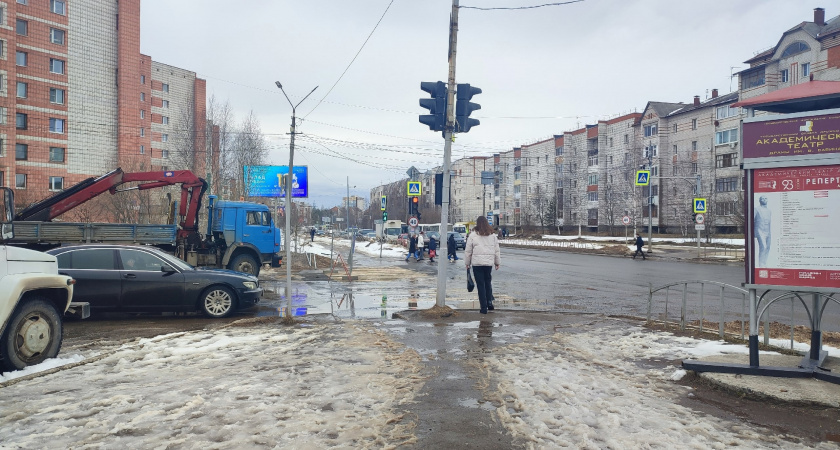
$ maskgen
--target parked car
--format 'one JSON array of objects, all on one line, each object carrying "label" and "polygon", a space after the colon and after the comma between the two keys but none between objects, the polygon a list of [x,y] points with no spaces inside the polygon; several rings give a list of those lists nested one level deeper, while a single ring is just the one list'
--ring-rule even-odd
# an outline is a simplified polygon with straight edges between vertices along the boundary
[{"label": "parked car", "polygon": [[242,273],[228,270],[196,268],[157,248],[144,246],[92,244],[54,248],[46,252],[57,257],[59,274],[70,276],[76,280],[74,301],[88,302],[92,313],[108,311],[127,312],[178,312],[199,311],[212,318],[220,318],[228,316],[238,309],[252,307],[259,302],[262,290],[256,277]]},{"label": "parked car", "polygon": [[323,236],[325,235],[325,231],[322,229],[317,229],[316,231],[316,235],[319,236]]},{"label": "parked car", "polygon": [[448,232],[448,236],[453,235],[454,233],[455,238],[456,248],[459,249],[465,249],[466,244],[466,240],[464,238],[460,233],[456,232]]}]

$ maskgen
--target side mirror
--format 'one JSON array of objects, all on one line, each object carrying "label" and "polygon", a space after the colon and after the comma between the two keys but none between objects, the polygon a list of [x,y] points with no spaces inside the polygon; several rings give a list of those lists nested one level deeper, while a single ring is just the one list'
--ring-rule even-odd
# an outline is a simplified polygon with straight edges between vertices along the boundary
[{"label": "side mirror", "polygon": [[164,266],[161,266],[161,272],[168,273],[175,273],[176,271],[175,269],[170,266],[166,265],[162,265]]},{"label": "side mirror", "polygon": [[12,222],[14,217],[14,194],[11,189],[4,187],[0,187],[0,225],[0,239],[5,240],[12,239],[14,236],[14,231]]}]

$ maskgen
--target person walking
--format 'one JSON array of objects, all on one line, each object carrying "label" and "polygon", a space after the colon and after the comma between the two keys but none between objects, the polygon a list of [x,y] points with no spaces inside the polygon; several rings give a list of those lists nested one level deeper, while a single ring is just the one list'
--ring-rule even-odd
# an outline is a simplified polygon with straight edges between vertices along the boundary
[{"label": "person walking", "polygon": [[413,256],[415,257],[415,261],[417,261],[417,257],[416,253],[417,249],[417,236],[415,235],[410,235],[409,238],[409,244],[408,253],[405,259],[406,263],[409,259],[409,257]]},{"label": "person walking", "polygon": [[430,236],[429,239],[428,250],[429,248],[430,263],[436,262],[434,260],[434,259],[436,255],[437,244],[436,240],[434,236]]},{"label": "person walking", "polygon": [[457,245],[455,240],[455,236],[454,231],[448,235],[447,244],[447,259],[452,263],[458,260],[457,253]]},{"label": "person walking", "polygon": [[644,245],[644,241],[640,235],[641,234],[637,234],[635,244],[637,249],[633,256],[633,259],[635,259],[637,255],[641,254],[643,260],[646,259],[643,249]]},{"label": "person walking", "polygon": [[465,263],[468,270],[472,266],[475,284],[479,294],[480,314],[487,314],[488,310],[494,310],[491,280],[491,272],[493,265],[497,271],[500,266],[500,252],[498,238],[484,216],[479,216],[476,221],[476,226],[467,241],[465,251]]},{"label": "person walking", "polygon": [[423,258],[424,249],[425,245],[425,236],[423,231],[421,231],[417,236],[417,254],[416,258],[421,261]]},{"label": "person walking", "polygon": [[313,226],[310,230],[311,243],[312,242],[314,242],[314,237],[316,233],[316,231],[314,227]]}]

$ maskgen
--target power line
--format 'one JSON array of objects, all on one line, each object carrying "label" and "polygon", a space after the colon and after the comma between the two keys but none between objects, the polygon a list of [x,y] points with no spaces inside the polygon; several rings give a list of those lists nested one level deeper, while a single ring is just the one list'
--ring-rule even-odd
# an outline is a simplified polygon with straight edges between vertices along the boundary
[{"label": "power line", "polygon": [[531,9],[554,6],[560,6],[585,1],[583,0],[573,0],[571,1],[555,3],[551,3],[539,5],[519,7],[479,7],[463,6],[459,6],[459,8],[464,9],[471,9],[487,11],[492,10],[522,10]]}]

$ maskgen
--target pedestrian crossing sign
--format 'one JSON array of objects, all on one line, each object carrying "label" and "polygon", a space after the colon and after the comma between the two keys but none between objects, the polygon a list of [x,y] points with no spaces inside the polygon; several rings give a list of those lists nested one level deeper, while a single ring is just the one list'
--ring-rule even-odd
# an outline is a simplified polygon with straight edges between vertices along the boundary
[{"label": "pedestrian crossing sign", "polygon": [[381,211],[386,211],[387,201],[387,197],[384,195],[382,195],[381,198]]},{"label": "pedestrian crossing sign", "polygon": [[409,181],[407,182],[408,192],[408,196],[420,196],[421,194],[421,182],[419,181]]},{"label": "pedestrian crossing sign", "polygon": [[694,198],[693,200],[694,208],[693,206],[694,213],[700,214],[702,213],[706,213],[707,211],[707,200],[704,198]]},{"label": "pedestrian crossing sign", "polygon": [[640,186],[648,186],[650,179],[650,170],[640,170],[636,172],[636,178],[635,185]]}]

